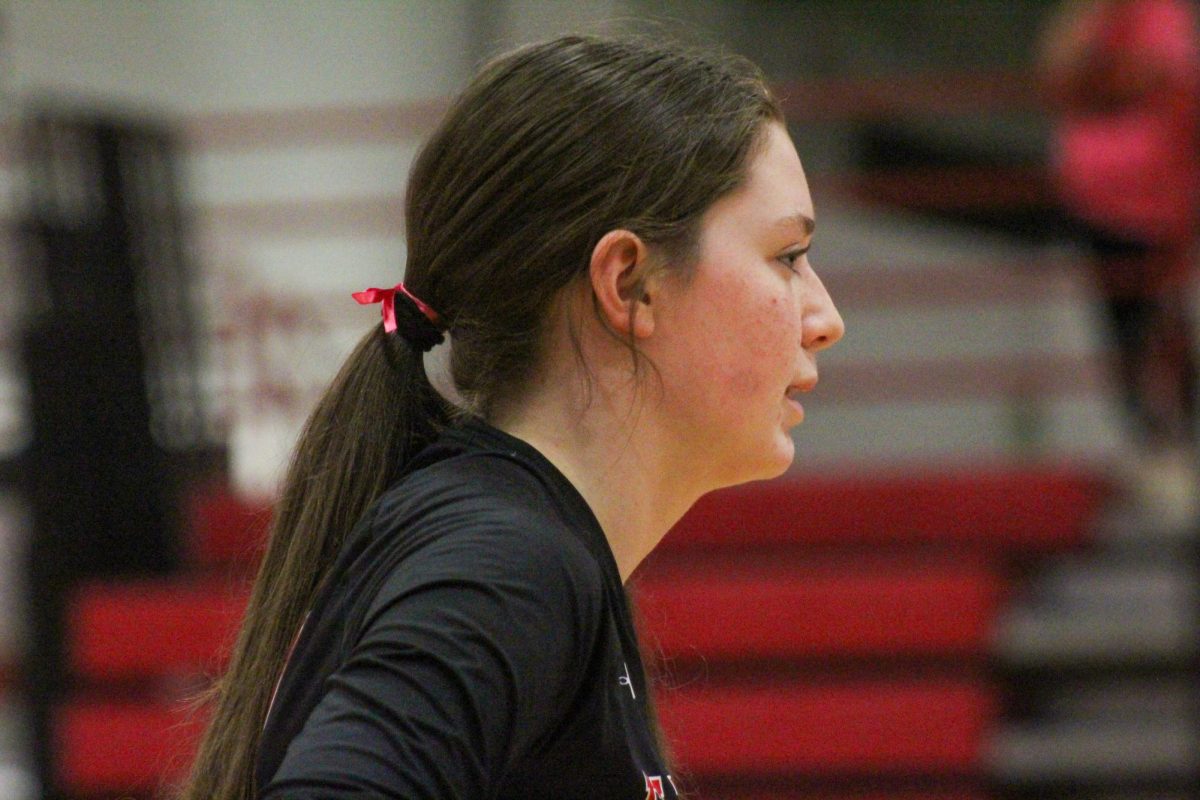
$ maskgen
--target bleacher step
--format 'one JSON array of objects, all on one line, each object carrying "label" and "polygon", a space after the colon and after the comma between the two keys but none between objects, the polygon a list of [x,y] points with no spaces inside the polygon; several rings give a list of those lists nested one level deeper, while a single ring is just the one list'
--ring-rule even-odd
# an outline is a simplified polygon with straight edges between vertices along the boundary
[{"label": "bleacher step", "polygon": [[1115,667],[1142,664],[1185,664],[1197,651],[1198,640],[1194,620],[1180,613],[1173,613],[1168,609],[1135,606],[1116,611],[1102,608],[1086,612],[1059,610],[1052,612],[1019,610],[1011,614],[1001,625],[996,644],[997,657],[1010,666],[1070,667],[1096,665]]},{"label": "bleacher step", "polygon": [[1001,660],[1011,665],[1067,666],[1153,664],[1183,664],[1200,649],[1200,596],[1197,592],[1194,568],[1188,562],[1151,555],[1128,556],[1102,551],[1061,557],[1031,578],[1024,591],[1003,616],[997,626],[996,651]]},{"label": "bleacher step", "polygon": [[1191,675],[1185,673],[1171,676],[1153,675],[1142,677],[1127,675],[1066,679],[1059,682],[1053,695],[1044,697],[1039,707],[1048,719],[1128,720],[1147,718],[1185,718],[1200,706],[1200,687]]},{"label": "bleacher step", "polygon": [[1015,784],[1090,782],[1185,781],[1200,769],[1200,754],[1197,750],[1194,721],[1186,717],[1125,720],[1074,720],[1003,729],[993,736],[988,751],[989,769],[996,778]]},{"label": "bleacher step", "polygon": [[660,693],[659,708],[665,729],[672,731],[678,742],[678,763],[698,776],[760,775],[859,776],[866,775],[971,774],[981,763],[985,737],[998,706],[990,689],[969,680],[831,682],[749,686],[697,687]]},{"label": "bleacher step", "polygon": [[777,480],[751,483],[711,493],[702,498],[658,546],[661,554],[696,547],[767,547],[783,545],[830,546],[934,543],[1041,553],[1078,547],[1087,537],[1092,523],[1109,491],[1106,482],[1085,472],[1051,465],[953,471],[949,470],[854,476],[786,477]]},{"label": "bleacher step", "polygon": [[182,678],[219,671],[230,648],[249,594],[246,584],[222,578],[184,576],[175,578],[153,578],[95,582],[82,586],[74,595],[67,621],[66,650],[74,674],[89,681],[115,681],[170,676]]},{"label": "bleacher step", "polygon": [[122,701],[114,700],[78,701],[60,711],[56,724],[60,755],[58,767],[60,784],[74,796],[91,797],[118,794],[146,795],[161,791],[171,782],[184,774],[203,725],[203,715],[190,708],[185,699],[172,700]]},{"label": "bleacher step", "polygon": [[770,559],[716,558],[705,564],[695,559],[654,559],[638,572],[636,594],[649,652],[659,652],[669,661],[698,659],[714,663],[773,659],[807,663],[820,659],[970,658],[983,655],[989,645],[1004,583],[1000,575],[980,561],[906,557],[826,561],[783,554]]}]

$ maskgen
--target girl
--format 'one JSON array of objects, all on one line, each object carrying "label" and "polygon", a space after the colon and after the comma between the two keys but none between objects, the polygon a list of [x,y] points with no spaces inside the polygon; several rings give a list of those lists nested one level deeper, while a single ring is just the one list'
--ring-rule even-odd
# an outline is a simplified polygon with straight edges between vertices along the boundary
[{"label": "girl", "polygon": [[[381,302],[384,321],[361,341],[314,412],[298,445],[240,637],[184,797],[191,798],[670,798],[677,794],[655,738],[652,708],[622,582],[697,498],[715,488],[781,474],[794,458],[790,429],[804,418],[797,396],[817,383],[816,354],[842,337],[843,323],[807,258],[815,222],[806,178],[775,101],[756,68],[741,59],[622,40],[567,37],[520,49],[489,64],[457,100],[414,164],[406,197],[408,260],[404,285],[356,294],[359,303]],[[441,397],[426,376],[423,354],[448,338],[456,404]]]}]

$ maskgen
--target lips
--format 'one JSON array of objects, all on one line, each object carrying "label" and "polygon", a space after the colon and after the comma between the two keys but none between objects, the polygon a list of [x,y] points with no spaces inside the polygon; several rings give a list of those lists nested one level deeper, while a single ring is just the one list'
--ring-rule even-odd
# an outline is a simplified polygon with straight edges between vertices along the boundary
[{"label": "lips", "polygon": [[793,410],[794,414],[794,418],[787,423],[790,425],[796,425],[803,421],[804,417],[804,409],[799,400],[799,395],[812,390],[818,381],[815,375],[810,378],[804,379],[793,384],[788,387],[785,393],[785,398],[788,404]]},{"label": "lips", "polygon": [[794,395],[806,393],[812,390],[818,384],[818,376],[815,374],[810,377],[802,379],[790,385],[787,389],[785,393],[790,399],[794,399]]}]

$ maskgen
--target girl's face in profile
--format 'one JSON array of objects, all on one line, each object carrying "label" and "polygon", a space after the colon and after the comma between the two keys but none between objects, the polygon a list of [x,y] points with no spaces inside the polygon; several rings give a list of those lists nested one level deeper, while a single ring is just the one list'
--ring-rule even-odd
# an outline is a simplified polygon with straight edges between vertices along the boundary
[{"label": "girl's face in profile", "polygon": [[664,334],[648,353],[662,375],[666,422],[683,463],[703,474],[697,476],[711,488],[779,475],[793,462],[794,444],[789,430],[805,417],[797,397],[817,384],[816,353],[839,340],[845,330],[842,319],[808,259],[813,237],[814,211],[806,177],[791,139],[782,124],[770,123],[742,187],[717,201],[706,213],[702,227],[699,257],[689,281],[668,278],[655,302],[655,332]]}]

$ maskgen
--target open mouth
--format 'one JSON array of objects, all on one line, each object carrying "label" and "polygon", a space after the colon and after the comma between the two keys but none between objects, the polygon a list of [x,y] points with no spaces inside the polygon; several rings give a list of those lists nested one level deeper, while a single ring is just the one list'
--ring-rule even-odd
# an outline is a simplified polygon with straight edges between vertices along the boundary
[{"label": "open mouth", "polygon": [[816,375],[811,377],[790,385],[784,393],[790,400],[795,400],[797,395],[809,392],[817,385],[818,379]]}]

